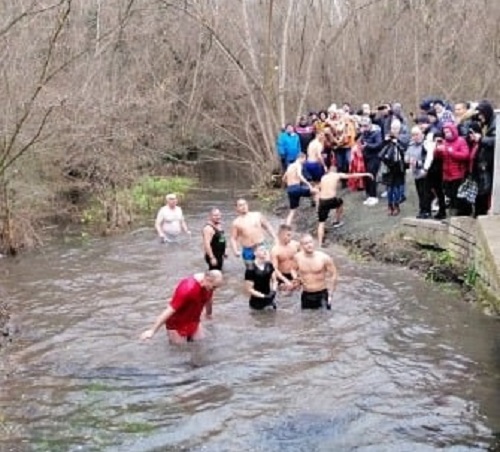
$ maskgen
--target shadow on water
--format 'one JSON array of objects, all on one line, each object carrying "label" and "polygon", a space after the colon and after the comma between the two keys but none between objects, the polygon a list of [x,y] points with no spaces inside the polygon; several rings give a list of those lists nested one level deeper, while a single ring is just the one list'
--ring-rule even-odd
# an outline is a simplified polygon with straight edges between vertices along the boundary
[{"label": "shadow on water", "polygon": [[[230,173],[218,171],[215,182],[205,174],[207,186],[222,189],[201,191],[184,206],[192,237],[179,244],[159,245],[152,230],[94,241],[82,247],[63,246],[47,249],[39,255],[0,264],[8,270],[0,283],[6,288],[22,332],[9,359],[14,371],[0,386],[0,450],[85,451],[323,451],[368,451],[495,450],[500,423],[499,323],[457,300],[457,294],[433,287],[403,269],[353,262],[338,249],[331,250],[340,269],[340,281],[332,311],[300,313],[298,294],[278,298],[277,312],[250,313],[242,289],[243,263],[231,257],[226,263],[226,284],[215,297],[214,320],[206,323],[207,341],[176,348],[168,345],[163,330],[149,343],[139,343],[138,336],[165,305],[169,293],[179,278],[204,267],[200,234],[210,206],[221,208],[227,230],[234,215],[232,201],[243,192],[238,171],[234,181],[221,180]],[[275,227],[281,221],[270,217]]]}]

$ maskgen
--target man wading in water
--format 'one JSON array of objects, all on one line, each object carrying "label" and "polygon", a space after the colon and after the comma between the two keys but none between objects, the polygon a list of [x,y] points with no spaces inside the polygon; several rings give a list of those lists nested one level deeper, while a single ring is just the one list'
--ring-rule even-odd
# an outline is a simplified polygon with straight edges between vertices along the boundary
[{"label": "man wading in water", "polygon": [[[236,209],[239,216],[233,221],[231,233],[231,247],[236,257],[242,257],[247,267],[251,266],[255,258],[254,250],[259,245],[264,244],[266,230],[276,242],[276,236],[272,227],[268,221],[260,212],[254,211],[249,211],[248,202],[243,199],[239,199],[236,204]],[[238,249],[241,245],[241,251]]]},{"label": "man wading in water", "polygon": [[337,196],[337,192],[339,181],[349,179],[367,177],[373,179],[373,175],[370,173],[354,173],[348,174],[336,172],[336,168],[333,164],[327,173],[322,177],[319,188],[318,215],[318,238],[319,246],[322,246],[325,233],[325,223],[328,217],[330,210],[336,210],[335,221],[332,223],[334,228],[339,227],[343,225],[342,219],[343,211],[343,199]]},{"label": "man wading in water", "polygon": [[205,251],[205,260],[209,266],[209,270],[217,269],[222,271],[224,259],[226,256],[226,240],[222,226],[221,219],[221,211],[215,208],[210,211],[209,219],[202,231],[204,251]]},{"label": "man wading in water", "polygon": [[325,253],[314,249],[314,242],[311,234],[306,234],[301,237],[300,243],[302,248],[295,256],[298,274],[299,279],[302,285],[301,304],[301,309],[319,309],[323,307],[331,310],[331,304],[332,296],[337,284],[338,274],[336,267],[331,257]]},{"label": "man wading in water", "polygon": [[162,243],[176,242],[181,232],[183,231],[188,234],[191,234],[187,227],[182,210],[177,204],[177,196],[174,194],[166,194],[166,205],[159,209],[155,223],[155,228],[159,236]]},{"label": "man wading in water", "polygon": [[300,248],[300,245],[298,241],[292,239],[292,228],[288,225],[280,225],[278,232],[278,242],[271,248],[271,259],[277,278],[282,284],[282,288],[288,291],[293,290],[296,286],[296,276],[295,271],[296,264],[294,258]]},{"label": "man wading in water", "polygon": [[152,338],[161,326],[165,325],[170,342],[178,344],[192,341],[202,339],[204,336],[200,318],[204,308],[208,319],[212,313],[212,299],[214,290],[221,286],[223,282],[223,274],[218,270],[211,270],[204,273],[198,273],[185,278],[180,281],[175,290],[169,305],[157,318],[152,327],[141,334],[141,340],[148,340]]}]

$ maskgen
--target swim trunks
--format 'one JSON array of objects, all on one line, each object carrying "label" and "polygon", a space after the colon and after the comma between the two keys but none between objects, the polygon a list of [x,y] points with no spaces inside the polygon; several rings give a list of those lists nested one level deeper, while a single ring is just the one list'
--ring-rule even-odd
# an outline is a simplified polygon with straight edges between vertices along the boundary
[{"label": "swim trunks", "polygon": [[301,309],[321,309],[323,306],[329,309],[328,296],[328,292],[325,288],[324,290],[316,292],[311,292],[303,291],[301,295]]},{"label": "swim trunks", "polygon": [[299,205],[301,197],[310,197],[311,195],[310,189],[306,186],[298,184],[294,184],[287,187],[287,192],[289,200],[289,205],[291,210],[297,209]]},{"label": "swim trunks", "polygon": [[316,182],[320,182],[321,179],[324,174],[324,169],[323,165],[319,162],[315,161],[311,162],[306,161],[303,166],[304,168],[304,174],[306,174],[311,181]]},{"label": "swim trunks", "polygon": [[321,223],[325,222],[328,217],[330,211],[338,208],[343,205],[343,199],[336,197],[328,199],[319,199],[318,210],[318,219]]},{"label": "swim trunks", "polygon": [[249,305],[251,309],[258,310],[262,310],[266,308],[267,307],[271,307],[276,310],[276,305],[274,301],[276,296],[276,292],[272,291],[264,298],[252,297],[254,296],[250,297],[249,301]]}]

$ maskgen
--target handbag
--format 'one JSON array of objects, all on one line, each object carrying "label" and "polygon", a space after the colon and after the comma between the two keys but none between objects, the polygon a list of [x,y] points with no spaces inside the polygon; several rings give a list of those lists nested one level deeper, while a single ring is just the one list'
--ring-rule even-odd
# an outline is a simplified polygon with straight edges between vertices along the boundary
[{"label": "handbag", "polygon": [[466,200],[468,203],[473,204],[475,203],[478,192],[478,185],[476,181],[474,181],[469,175],[464,181],[458,188],[457,193],[457,198]]}]

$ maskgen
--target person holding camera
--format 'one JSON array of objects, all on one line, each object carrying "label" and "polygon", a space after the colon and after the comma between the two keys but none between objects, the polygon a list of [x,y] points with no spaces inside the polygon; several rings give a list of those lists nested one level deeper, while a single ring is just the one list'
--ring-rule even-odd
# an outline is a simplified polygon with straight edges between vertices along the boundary
[{"label": "person holding camera", "polygon": [[470,155],[468,146],[464,138],[459,136],[457,126],[449,122],[443,125],[443,134],[444,138],[439,137],[436,141],[437,145],[435,151],[435,156],[442,159],[443,165],[443,182],[445,195],[449,198],[450,202],[449,206],[451,214],[458,215],[462,214],[457,197],[458,188],[464,181],[467,172]]}]

